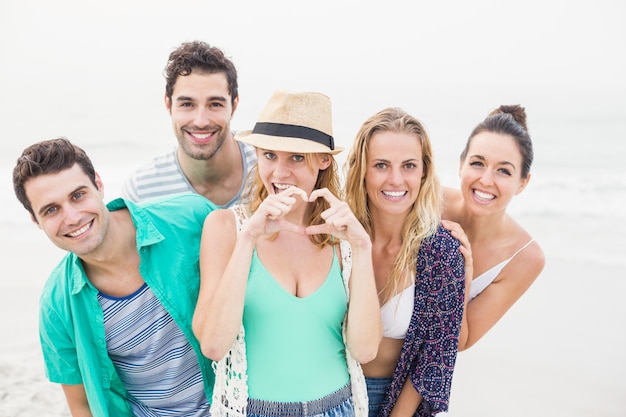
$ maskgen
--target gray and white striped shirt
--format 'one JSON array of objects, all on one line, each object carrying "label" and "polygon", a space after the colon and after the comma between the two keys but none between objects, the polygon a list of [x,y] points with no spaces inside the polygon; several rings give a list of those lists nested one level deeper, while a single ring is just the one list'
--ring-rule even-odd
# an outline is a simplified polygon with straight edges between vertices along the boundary
[{"label": "gray and white striped shirt", "polygon": [[[122,197],[136,202],[163,196],[181,193],[197,193],[181,169],[177,156],[176,146],[172,151],[154,158],[151,163],[136,170],[124,183],[122,189]],[[232,199],[221,207],[226,208],[239,203],[247,184],[245,180],[249,172],[256,163],[256,154],[254,146],[237,141],[241,152],[244,171],[244,179],[238,192]]]}]

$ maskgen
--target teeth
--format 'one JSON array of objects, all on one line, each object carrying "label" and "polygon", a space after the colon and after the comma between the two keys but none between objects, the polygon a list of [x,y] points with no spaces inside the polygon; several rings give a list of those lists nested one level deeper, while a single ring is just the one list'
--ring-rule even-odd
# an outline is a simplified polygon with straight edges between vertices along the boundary
[{"label": "teeth", "polygon": [[405,195],[406,193],[406,191],[383,191],[383,194],[390,197],[400,197]]},{"label": "teeth", "polygon": [[474,194],[481,199],[487,200],[491,200],[495,198],[496,197],[492,194],[483,192],[476,190],[475,189]]},{"label": "teeth", "polygon": [[193,136],[198,139],[205,139],[209,137],[211,135],[209,134],[202,134],[192,133],[192,137]]},{"label": "teeth", "polygon": [[278,189],[284,190],[289,188],[293,186],[294,185],[288,184],[282,184],[274,183],[274,187],[276,187]]},{"label": "teeth", "polygon": [[76,237],[83,234],[84,233],[90,228],[91,224],[90,222],[89,224],[88,224],[76,231],[71,233],[68,233],[68,236],[72,237]]}]

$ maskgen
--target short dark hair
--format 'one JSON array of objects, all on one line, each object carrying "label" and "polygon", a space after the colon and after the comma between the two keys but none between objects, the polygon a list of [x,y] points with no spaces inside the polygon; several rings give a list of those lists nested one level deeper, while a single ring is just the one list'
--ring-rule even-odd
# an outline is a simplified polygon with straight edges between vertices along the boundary
[{"label": "short dark hair", "polygon": [[209,74],[216,73],[224,73],[226,76],[232,105],[238,96],[237,72],[235,66],[231,60],[226,57],[222,51],[218,48],[201,41],[184,42],[170,54],[164,73],[166,80],[166,96],[171,101],[174,86],[179,76],[187,76],[193,71]]},{"label": "short dark hair", "polygon": [[17,163],[13,171],[13,180],[14,190],[17,198],[31,215],[35,218],[35,214],[29,201],[25,191],[25,185],[28,180],[42,175],[59,172],[71,168],[76,164],[78,164],[94,185],[97,186],[95,170],[91,161],[83,149],[73,144],[66,138],[61,137],[53,139],[47,140],[36,143],[24,149],[21,156],[17,159]]}]

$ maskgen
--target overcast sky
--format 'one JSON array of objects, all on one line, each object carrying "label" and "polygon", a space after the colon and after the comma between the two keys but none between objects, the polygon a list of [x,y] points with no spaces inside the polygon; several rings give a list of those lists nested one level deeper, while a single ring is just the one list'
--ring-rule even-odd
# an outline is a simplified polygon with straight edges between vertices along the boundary
[{"label": "overcast sky", "polygon": [[350,72],[358,65],[368,74],[393,72],[402,77],[418,72],[439,81],[451,78],[459,80],[493,80],[494,74],[500,74],[497,80],[522,75],[520,82],[567,83],[578,81],[604,84],[626,73],[626,32],[624,22],[626,8],[623,1],[534,0],[511,2],[496,0],[428,2],[410,1],[362,1],[320,0],[313,2],[281,1],[182,1],[136,0],[97,2],[88,1],[2,0],[0,4],[0,31],[4,72],[20,77],[23,70],[30,74],[44,64],[56,63],[62,68],[90,69],[94,59],[103,59],[106,67],[111,67],[112,61],[126,60],[133,67],[128,74],[140,71],[142,66],[135,61],[138,56],[163,62],[163,54],[181,41],[200,38],[222,47],[236,57],[240,66],[258,62],[263,72],[288,72],[297,69],[307,75],[329,75],[334,73],[336,63]]},{"label": "overcast sky", "polygon": [[[111,125],[146,124],[135,115],[154,111],[153,126],[133,126],[133,136],[145,129],[163,132],[170,120],[163,113],[163,67],[170,51],[181,42],[199,38],[222,48],[234,61],[239,71],[241,102],[235,121],[247,129],[274,90],[318,90],[330,95],[340,117],[349,118],[351,109],[360,112],[353,117],[360,121],[384,106],[421,104],[419,116],[436,123],[449,99],[458,109],[466,105],[469,121],[461,121],[463,136],[490,108],[511,97],[558,107],[576,100],[563,91],[586,90],[604,92],[620,106],[626,102],[626,7],[623,1],[534,0],[510,2],[497,0],[461,1],[363,1],[319,0],[312,2],[284,1],[200,1],[110,0],[105,2],[54,0],[0,0],[0,79],[2,83],[0,106],[2,148],[14,153],[36,139],[48,138],[51,127],[57,130],[67,129],[80,118],[92,120],[93,130],[106,130],[110,135],[121,136]],[[556,94],[564,101],[550,102]]]}]

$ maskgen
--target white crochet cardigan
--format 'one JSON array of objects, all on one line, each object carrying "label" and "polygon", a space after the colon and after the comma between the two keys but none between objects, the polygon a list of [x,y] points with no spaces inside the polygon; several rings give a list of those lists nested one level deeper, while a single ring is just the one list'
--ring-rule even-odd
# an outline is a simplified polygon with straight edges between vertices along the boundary
[{"label": "white crochet cardigan", "polygon": [[[247,366],[245,336],[243,324],[238,334],[230,349],[223,359],[213,362],[213,368],[215,372],[215,380],[211,408],[211,416],[216,417],[245,417],[248,397],[247,378]],[[360,364],[351,355],[347,346],[345,350],[351,384],[352,396],[355,413],[355,417],[368,417],[368,400],[365,379]],[[347,241],[340,241],[340,248],[342,263],[342,272],[346,294],[349,299],[349,288],[348,284],[350,277],[352,264],[351,247]],[[239,231],[247,219],[246,206],[239,205],[231,208],[235,215]],[[346,342],[346,320],[344,320],[343,333],[344,345]]]}]

